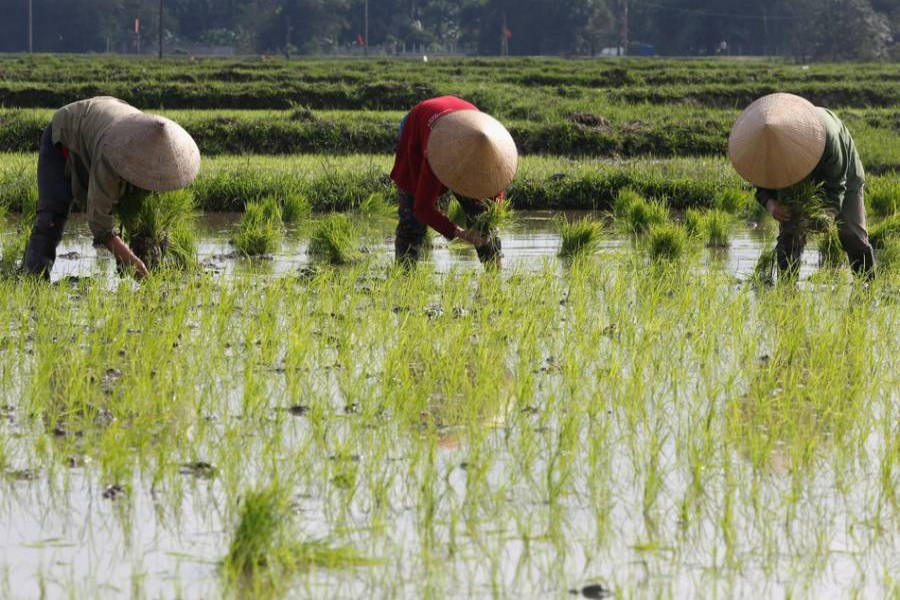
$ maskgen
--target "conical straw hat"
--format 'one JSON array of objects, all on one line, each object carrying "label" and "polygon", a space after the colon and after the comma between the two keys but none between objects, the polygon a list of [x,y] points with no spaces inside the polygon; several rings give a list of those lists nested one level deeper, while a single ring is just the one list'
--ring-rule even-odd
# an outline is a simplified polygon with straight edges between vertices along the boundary
[{"label": "conical straw hat", "polygon": [[427,152],[429,164],[436,177],[451,190],[466,197],[477,199],[494,198],[507,187],[514,178],[517,168],[517,150],[511,135],[501,123],[485,113],[474,110],[463,110],[450,113],[436,120],[429,138]]},{"label": "conical straw hat", "polygon": [[195,179],[200,167],[200,152],[192,137],[180,126],[172,120],[160,116],[141,113],[137,113],[113,124],[104,135],[103,153],[113,170],[124,180],[139,188],[151,191],[162,192],[186,187]]},{"label": "conical straw hat", "polygon": [[745,180],[758,187],[780,189],[794,185],[809,175],[817,165],[824,152],[826,137],[825,128],[818,115],[816,108],[808,101],[796,95],[784,93],[775,93],[758,99],[748,106],[733,125],[729,138],[728,153],[734,167]]}]

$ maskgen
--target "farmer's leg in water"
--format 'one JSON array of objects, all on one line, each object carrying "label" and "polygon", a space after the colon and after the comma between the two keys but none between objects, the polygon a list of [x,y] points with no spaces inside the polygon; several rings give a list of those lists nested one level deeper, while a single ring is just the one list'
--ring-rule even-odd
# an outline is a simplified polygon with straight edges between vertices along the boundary
[{"label": "farmer's leg in water", "polygon": [[776,258],[779,274],[791,278],[796,278],[799,273],[801,255],[806,243],[806,232],[797,219],[793,219],[779,224],[779,233],[776,246]]},{"label": "farmer's leg in water", "polygon": [[[487,230],[479,230],[479,234],[486,239],[487,243],[477,248],[476,251],[479,259],[482,263],[491,264],[498,264],[502,258],[502,248],[497,227],[492,227]],[[467,227],[473,227],[477,222],[478,217],[487,210],[487,205],[477,200],[456,195],[456,197],[466,215]]]},{"label": "farmer's leg in water", "polygon": [[874,276],[874,268],[875,262],[873,250],[868,238],[864,202],[864,188],[861,187],[857,190],[847,190],[842,204],[841,211],[837,219],[838,233],[842,246],[847,254],[851,268],[855,274],[870,279]]},{"label": "farmer's leg in water", "polygon": [[395,257],[397,261],[406,264],[412,264],[418,261],[421,257],[427,231],[427,227],[416,218],[413,213],[413,198],[402,191],[398,190],[398,222],[395,239]]},{"label": "farmer's leg in water", "polygon": [[24,271],[29,274],[40,275],[48,280],[56,257],[56,249],[61,240],[64,227],[70,212],[73,199],[71,184],[65,176],[65,159],[61,149],[53,145],[51,128],[49,124],[44,131],[40,145],[37,170],[38,192],[35,222],[26,249],[23,264]]}]

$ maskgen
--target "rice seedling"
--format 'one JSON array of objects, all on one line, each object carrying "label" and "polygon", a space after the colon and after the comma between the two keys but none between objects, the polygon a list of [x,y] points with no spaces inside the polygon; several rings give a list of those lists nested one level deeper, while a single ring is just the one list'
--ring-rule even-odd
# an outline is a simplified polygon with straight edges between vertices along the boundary
[{"label": "rice seedling", "polygon": [[881,248],[887,245],[889,240],[900,238],[900,211],[885,218],[871,226],[869,230],[869,239],[874,248]]},{"label": "rice seedling", "polygon": [[194,226],[196,218],[193,195],[189,190],[179,190],[160,194],[152,194],[139,201],[124,201],[116,208],[122,227],[124,239],[139,258],[143,260],[149,269],[155,269],[165,264],[181,268],[188,267],[195,262],[197,242]]},{"label": "rice seedling", "polygon": [[513,220],[514,216],[513,202],[507,197],[504,201],[483,201],[485,209],[476,216],[472,221],[469,226],[486,235],[503,227]]},{"label": "rice seedling", "polygon": [[688,208],[684,213],[682,224],[689,237],[694,238],[699,237],[702,232],[703,219],[704,215],[704,211],[696,208]]},{"label": "rice seedling", "polygon": [[900,181],[895,177],[870,178],[867,181],[865,192],[865,200],[867,208],[867,214],[873,217],[886,217],[900,213]]},{"label": "rice seedling", "polygon": [[645,198],[635,190],[629,187],[626,187],[619,190],[614,199],[612,205],[613,214],[620,219],[624,219],[629,213],[633,205],[643,202],[645,202]]},{"label": "rice seedling", "polygon": [[396,207],[391,205],[387,200],[387,195],[382,192],[373,192],[361,202],[357,210],[361,215],[372,218],[386,218],[394,216],[396,212]]},{"label": "rice seedling", "polygon": [[260,202],[249,202],[246,206],[233,239],[235,246],[244,254],[251,257],[267,254],[274,252],[282,235],[282,216],[281,209],[277,200],[270,196]]},{"label": "rice seedling", "polygon": [[270,587],[283,589],[289,585],[291,573],[312,567],[339,568],[371,563],[349,547],[334,547],[323,541],[302,542],[295,539],[291,526],[289,495],[276,484],[267,488],[247,493],[244,497],[241,505],[237,523],[224,563],[225,572],[231,580],[247,584],[258,592]]},{"label": "rice seedling", "polygon": [[300,192],[289,193],[283,196],[281,202],[281,210],[282,222],[285,224],[294,224],[301,220],[309,217],[312,211],[312,207],[306,195]]},{"label": "rice seedling", "polygon": [[668,211],[664,205],[658,200],[646,200],[642,199],[634,202],[629,205],[626,212],[623,217],[623,224],[626,229],[634,235],[641,235],[650,231],[655,226],[663,225],[668,219]]},{"label": "rice seedling", "polygon": [[707,247],[720,248],[724,248],[730,245],[731,230],[733,226],[733,218],[729,213],[718,209],[713,209],[703,214],[700,226],[706,241]]},{"label": "rice seedling", "polygon": [[831,218],[825,195],[821,184],[816,184],[807,179],[786,189],[780,197],[779,202],[790,211],[791,218],[799,222],[803,228],[814,231],[824,228],[824,224],[831,223]]},{"label": "rice seedling", "polygon": [[[0,277],[14,277],[18,272],[35,219],[37,198],[36,189],[31,188],[31,192],[20,198],[21,204],[19,219],[14,231],[6,232],[5,238],[0,246]],[[6,212],[6,204],[2,204],[4,212]]]},{"label": "rice seedling", "polygon": [[839,237],[837,227],[831,227],[819,237],[818,243],[819,261],[819,266],[828,269],[835,269],[845,264],[845,253]]},{"label": "rice seedling", "polygon": [[589,217],[571,221],[565,218],[561,219],[561,227],[560,231],[561,243],[558,256],[568,258],[584,255],[590,255],[596,250],[603,232],[603,224]]},{"label": "rice seedling", "polygon": [[729,187],[721,190],[716,194],[713,203],[714,208],[732,215],[746,215],[752,211],[757,203],[751,193],[745,189]]},{"label": "rice seedling", "polygon": [[774,246],[770,246],[761,251],[754,268],[752,280],[763,285],[774,285],[777,264],[776,255],[776,250]]},{"label": "rice seedling", "polygon": [[468,224],[468,219],[461,204],[456,197],[451,196],[447,204],[447,218],[453,223],[462,228],[466,228]]},{"label": "rice seedling", "polygon": [[656,260],[672,261],[682,258],[685,253],[687,245],[687,233],[682,227],[674,223],[662,223],[651,226],[648,231],[646,243],[648,253],[651,259]]},{"label": "rice seedling", "polygon": [[357,236],[354,228],[347,216],[339,213],[334,213],[327,216],[318,223],[312,232],[308,249],[308,253],[313,257],[324,260],[333,264],[344,265],[357,261],[361,256],[357,244]]}]

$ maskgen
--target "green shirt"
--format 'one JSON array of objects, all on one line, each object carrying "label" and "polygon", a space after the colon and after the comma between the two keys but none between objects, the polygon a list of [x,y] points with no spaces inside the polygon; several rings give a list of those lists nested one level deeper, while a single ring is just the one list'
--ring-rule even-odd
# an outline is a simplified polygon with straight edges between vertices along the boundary
[{"label": "green shirt", "polygon": [[115,222],[114,214],[117,205],[124,199],[140,201],[149,193],[125,181],[112,170],[102,150],[105,132],[117,121],[141,111],[113,97],[96,97],[67,104],[55,113],[52,122],[52,140],[68,149],[69,157],[66,163],[66,175],[71,178],[73,195],[82,203],[95,244],[103,244],[113,233]]},{"label": "green shirt", "polygon": [[[865,180],[864,170],[852,138],[847,128],[830,110],[820,107],[816,107],[821,121],[825,127],[826,138],[824,151],[820,161],[809,176],[813,183],[821,183],[827,202],[837,215],[840,211],[847,191],[858,191],[863,187]],[[764,205],[766,197],[772,197],[780,201],[785,190],[768,190],[759,198]]]}]

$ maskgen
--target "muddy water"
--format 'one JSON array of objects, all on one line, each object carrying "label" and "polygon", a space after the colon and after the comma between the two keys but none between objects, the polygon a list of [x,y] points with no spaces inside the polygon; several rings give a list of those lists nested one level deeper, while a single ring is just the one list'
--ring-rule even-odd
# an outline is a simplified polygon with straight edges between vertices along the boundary
[{"label": "muddy water", "polygon": [[[281,275],[293,272],[311,263],[306,250],[312,223],[288,227],[278,250],[273,255],[253,260],[241,257],[229,240],[236,228],[239,214],[216,214],[203,217],[198,224],[200,235],[199,257],[206,270],[225,275],[238,274]],[[542,269],[547,260],[555,260],[559,247],[559,212],[541,211],[520,211],[512,223],[501,230],[505,267],[529,270]],[[114,276],[114,265],[110,253],[92,248],[90,234],[82,218],[76,214],[68,227],[66,235],[59,249],[59,256],[51,279],[104,275],[110,277]],[[755,224],[739,223],[736,229],[729,248],[722,250],[705,249],[700,264],[709,268],[721,268],[742,279],[751,274],[761,250],[774,242],[774,231],[761,231]],[[361,246],[373,259],[389,261],[393,255],[393,219],[381,217],[373,219],[357,219],[361,237]],[[458,242],[450,243],[440,236],[433,236],[433,251],[426,260],[440,273],[453,268],[480,267],[475,252],[469,247]],[[632,244],[627,235],[611,230],[600,245],[599,254],[628,250]],[[818,266],[814,241],[804,255],[801,276],[808,274]],[[583,211],[572,211],[565,214],[572,219],[591,214]]]}]

